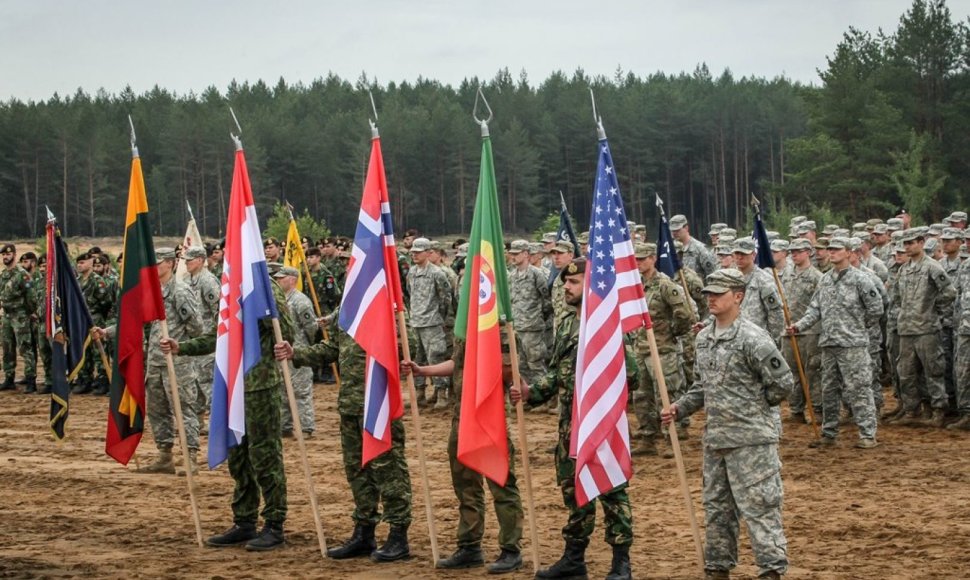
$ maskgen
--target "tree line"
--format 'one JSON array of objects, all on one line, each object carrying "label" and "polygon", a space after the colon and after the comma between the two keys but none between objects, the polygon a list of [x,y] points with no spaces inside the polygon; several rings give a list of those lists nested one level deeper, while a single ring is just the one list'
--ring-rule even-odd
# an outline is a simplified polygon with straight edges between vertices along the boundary
[{"label": "tree line", "polygon": [[668,214],[685,213],[697,231],[718,220],[743,225],[749,218],[749,193],[761,197],[769,220],[797,212],[844,218],[889,212],[902,204],[925,219],[949,206],[965,204],[970,171],[965,154],[970,138],[970,44],[967,23],[955,21],[944,0],[916,0],[892,33],[849,30],[830,56],[820,86],[807,86],[783,78],[736,78],[728,69],[715,76],[703,63],[690,73],[638,75],[618,69],[610,77],[557,71],[538,83],[502,68],[492,79],[468,78],[455,87],[429,79],[381,84],[363,74],[355,82],[330,74],[309,84],[255,81],[180,95],[159,87],[138,95],[129,88],[118,94],[77,92],[36,102],[13,100],[0,104],[0,203],[10,218],[0,225],[0,237],[38,236],[43,230],[44,204],[52,208],[67,235],[106,236],[122,234],[130,164],[128,114],[134,121],[157,235],[181,235],[188,218],[186,199],[204,236],[223,235],[233,160],[231,106],[239,118],[258,211],[264,221],[282,200],[324,221],[336,234],[353,235],[369,150],[370,91],[376,103],[396,229],[415,228],[430,235],[468,231],[479,173],[480,133],[471,115],[479,85],[495,114],[490,126],[505,229],[513,233],[531,230],[559,206],[559,191],[582,227],[590,208],[596,154],[590,88],[608,135],[630,220],[648,224],[657,220],[654,193],[664,197]]}]

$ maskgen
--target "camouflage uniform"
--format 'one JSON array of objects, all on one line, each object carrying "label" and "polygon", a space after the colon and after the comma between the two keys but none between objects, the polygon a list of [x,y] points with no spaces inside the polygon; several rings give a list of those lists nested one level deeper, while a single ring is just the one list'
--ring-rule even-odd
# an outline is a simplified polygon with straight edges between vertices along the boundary
[{"label": "camouflage uniform", "polygon": [[860,255],[860,265],[870,269],[884,285],[888,278],[888,269],[884,262],[874,255],[871,252],[869,258],[864,258]]},{"label": "camouflage uniform", "polygon": [[[822,403],[821,382],[821,352],[819,348],[819,325],[815,324],[805,328],[801,328],[795,336],[799,349],[800,356],[809,386],[809,391],[817,418],[821,418]],[[809,265],[806,269],[795,268],[781,277],[786,296],[792,321],[797,321],[803,317],[823,275],[813,266]],[[804,413],[806,406],[805,396],[800,384],[796,385],[789,400],[790,410],[794,413]],[[782,352],[793,373],[798,371],[790,340],[782,340]]]},{"label": "camouflage uniform", "polygon": [[[307,346],[315,342],[318,329],[312,303],[308,297],[300,291],[294,289],[286,295],[287,303],[292,318],[296,326],[293,346]],[[305,433],[312,433],[315,429],[315,419],[313,399],[313,369],[307,366],[292,369],[291,380],[299,416],[301,430]],[[282,410],[281,424],[283,433],[293,432],[293,420],[289,404],[284,404]]]},{"label": "camouflage uniform", "polygon": [[527,382],[538,380],[545,371],[548,354],[547,337],[546,333],[547,321],[552,311],[549,289],[541,270],[534,266],[528,265],[524,270],[513,267],[508,276],[509,291],[516,334],[523,346],[520,356],[520,372]]},{"label": "camouflage uniform", "polygon": [[[453,486],[458,501],[459,519],[457,531],[458,547],[479,547],[484,536],[485,520],[485,503],[483,483],[487,483],[492,498],[499,529],[498,543],[501,549],[516,553],[520,552],[520,544],[523,527],[523,509],[514,469],[515,453],[512,435],[507,432],[509,463],[509,471],[505,486],[501,486],[461,463],[457,456],[464,360],[464,342],[456,338],[453,350],[455,366],[452,381],[454,394],[452,398],[453,416],[448,443],[449,461]],[[503,332],[503,350],[508,350],[505,344]]]},{"label": "camouflage uniform", "polygon": [[833,269],[822,277],[804,316],[794,324],[798,329],[808,328],[820,322],[819,344],[821,348],[823,415],[822,436],[834,439],[838,433],[842,400],[851,408],[861,439],[875,439],[876,421],[871,382],[871,360],[868,353],[872,328],[877,327],[884,308],[879,294],[860,270],[848,267],[841,271]]},{"label": "camouflage uniform", "polygon": [[924,255],[921,259],[913,260],[902,266],[894,291],[900,307],[897,323],[897,331],[900,338],[898,368],[902,401],[907,412],[915,411],[920,403],[917,384],[921,376],[925,381],[925,387],[933,410],[944,410],[947,406],[947,398],[943,378],[945,367],[939,337],[942,326],[940,321],[951,309],[957,291],[939,263]]},{"label": "camouflage uniform", "polygon": [[887,269],[891,267],[894,262],[893,255],[893,244],[888,242],[881,246],[876,244],[871,250],[871,254],[883,262]]},{"label": "camouflage uniform", "polygon": [[13,383],[18,351],[24,361],[24,373],[26,377],[36,377],[36,353],[34,347],[34,338],[32,333],[31,316],[37,309],[34,294],[34,282],[29,273],[16,263],[14,266],[0,271],[0,305],[3,309],[2,322],[0,322],[0,338],[3,350],[3,368],[7,382]]},{"label": "camouflage uniform", "polygon": [[681,261],[682,265],[696,272],[702,279],[706,279],[706,276],[718,269],[717,261],[714,257],[700,241],[695,238],[691,238],[689,242],[684,247]]},{"label": "camouflage uniform", "polygon": [[[274,354],[275,337],[271,318],[258,321],[261,358],[247,373],[244,383],[245,436],[240,444],[230,449],[228,459],[229,471],[235,482],[232,506],[235,524],[256,524],[258,515],[261,494],[265,505],[261,514],[265,521],[282,525],[286,517],[287,507],[286,480],[280,434],[280,416],[282,375]],[[179,355],[194,356],[215,352],[217,329],[215,323],[205,335],[180,344]],[[278,312],[281,331],[284,340],[293,340],[294,328],[282,290],[275,281],[271,283]]]},{"label": "camouflage uniform", "polygon": [[[644,289],[653,325],[659,358],[670,400],[683,396],[687,389],[678,351],[678,338],[690,333],[693,316],[682,289],[663,273],[658,270],[652,278],[644,280]],[[639,387],[635,393],[633,408],[638,421],[637,437],[652,441],[659,433],[659,420],[657,382],[645,328],[637,331],[634,350],[640,373]]]},{"label": "camouflage uniform", "polygon": [[[103,328],[109,326],[109,314],[113,307],[113,296],[107,284],[102,277],[92,271],[85,277],[78,278],[83,296],[90,312],[94,326]],[[86,353],[84,363],[79,375],[79,380],[83,382],[90,382],[96,378],[103,381],[107,381],[105,369],[95,342],[91,341]]]},{"label": "camouflage uniform", "polygon": [[[333,311],[339,306],[342,294],[340,288],[337,284],[337,280],[333,273],[321,264],[315,270],[311,271],[310,277],[315,291],[318,303],[321,309],[321,314],[326,315]],[[305,294],[309,295],[309,290],[306,290]],[[304,288],[306,288],[306,281],[304,281]]]},{"label": "camouflage uniform", "polygon": [[[707,302],[701,291],[704,285],[703,281],[694,270],[682,266],[682,271],[696,312],[696,316],[692,322],[706,319],[709,315]],[[680,347],[682,354],[684,375],[687,387],[693,384],[695,375],[694,368],[696,355],[695,346],[695,336],[693,332],[688,333],[679,338]],[[683,284],[678,280],[674,280],[677,284]]]},{"label": "camouflage uniform", "polygon": [[[217,325],[221,292],[221,284],[211,272],[203,268],[198,274],[185,276],[184,282],[192,291],[196,299],[204,328]],[[208,411],[211,403],[212,387],[214,376],[214,354],[201,356],[196,358],[197,372],[197,391],[196,399],[197,413],[201,417]]]},{"label": "camouflage uniform", "polygon": [[859,270],[865,274],[869,281],[871,286],[880,296],[883,306],[883,313],[879,319],[879,324],[869,329],[870,340],[868,350],[871,361],[871,386],[877,419],[884,404],[882,385],[880,378],[881,372],[882,351],[884,342],[883,331],[885,324],[885,315],[890,303],[888,292],[878,274],[860,263]]},{"label": "camouflage uniform", "polygon": [[777,445],[779,436],[774,423],[775,409],[790,393],[793,387],[793,376],[771,337],[763,330],[739,316],[728,328],[716,331],[715,323],[706,327],[697,336],[697,380],[685,396],[676,401],[678,417],[688,416],[705,406],[707,415],[704,437],[703,492],[706,520],[705,570],[729,571],[737,565],[739,516],[744,519],[761,574],[771,571],[784,574],[788,567],[787,544],[782,525],[783,490]]},{"label": "camouflage uniform", "polygon": [[42,362],[45,372],[44,385],[49,388],[53,383],[52,353],[49,339],[46,334],[46,314],[45,310],[46,296],[46,277],[39,272],[34,272],[32,292],[35,309],[33,324],[34,343],[37,348],[37,354]]},{"label": "camouflage uniform", "polygon": [[553,332],[558,329],[563,319],[565,319],[571,307],[565,304],[565,298],[564,283],[557,274],[552,284],[550,291],[553,313],[552,326]]},{"label": "camouflage uniform", "polygon": [[[417,337],[416,352],[414,358],[419,364],[436,364],[449,358],[449,343],[445,335],[443,326],[451,307],[452,295],[450,283],[445,273],[433,264],[427,263],[424,267],[412,266],[408,274],[407,283],[410,296],[410,325]],[[435,377],[433,381],[436,391],[448,388],[449,379],[442,377]]]},{"label": "camouflage uniform", "polygon": [[957,342],[954,354],[954,360],[955,380],[957,392],[957,411],[962,417],[970,416],[970,260],[962,263],[956,276],[958,294],[955,307],[958,316],[954,323]]},{"label": "camouflage uniform", "polygon": [[782,305],[773,276],[765,270],[756,267],[749,273],[744,275],[746,282],[746,290],[744,299],[741,304],[741,316],[768,332],[778,346],[785,330],[785,323]]},{"label": "camouflage uniform", "polygon": [[[572,428],[573,400],[579,325],[579,321],[574,307],[568,307],[562,323],[558,326],[548,371],[542,379],[530,386],[528,404],[534,407],[542,404],[558,393],[560,399],[559,436],[555,452],[557,482],[561,487],[564,503],[569,512],[568,521],[562,529],[562,534],[567,543],[573,541],[587,546],[594,527],[597,502],[603,506],[607,543],[613,546],[630,546],[634,539],[631,507],[627,493],[627,483],[623,483],[581,507],[577,506],[575,484],[575,459],[568,456]],[[627,351],[627,368],[628,384],[636,386],[638,378],[636,362]]]},{"label": "camouflage uniform", "polygon": [[[953,310],[946,312],[941,321],[941,327],[940,340],[945,362],[944,384],[948,399],[948,408],[956,409],[955,359],[955,350],[956,336],[955,327],[960,314],[955,301]],[[959,276],[959,269],[961,265],[961,259],[950,260],[946,255],[939,262],[950,279],[956,284]]]},{"label": "camouflage uniform", "polygon": [[[364,383],[366,352],[334,322],[330,327],[330,340],[294,349],[293,365],[300,366],[328,365],[338,361],[341,369],[341,384],[337,400],[337,410],[340,417],[340,434],[344,470],[354,499],[355,507],[352,517],[357,525],[374,526],[382,519],[393,526],[409,526],[411,519],[411,483],[405,455],[405,433],[403,421],[399,418],[391,422],[392,449],[362,466]],[[384,512],[380,513],[379,504],[383,504]]]},{"label": "camouflage uniform", "polygon": [[887,283],[887,291],[890,297],[890,304],[887,313],[886,336],[888,365],[895,398],[900,401],[899,377],[897,366],[899,355],[899,336],[897,330],[897,323],[899,311],[899,303],[894,299],[896,286],[901,265],[894,263],[889,269],[889,279]]},{"label": "camouflage uniform", "polygon": [[[148,418],[156,445],[160,449],[171,449],[177,437],[174,406],[167,370],[166,358],[162,353],[159,345],[162,337],[161,322],[151,323],[146,354],[145,392]],[[181,342],[201,335],[208,327],[203,323],[198,302],[190,287],[173,276],[167,284],[162,285],[161,290],[170,337]],[[182,357],[175,357],[174,363],[177,385],[188,448],[198,451],[200,423],[196,405],[198,392],[196,384],[198,369],[195,361]]]}]

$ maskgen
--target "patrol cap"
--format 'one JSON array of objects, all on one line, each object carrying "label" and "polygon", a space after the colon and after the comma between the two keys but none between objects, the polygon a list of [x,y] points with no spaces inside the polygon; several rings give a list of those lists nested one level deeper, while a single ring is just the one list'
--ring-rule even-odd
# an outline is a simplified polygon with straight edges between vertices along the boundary
[{"label": "patrol cap", "polygon": [[886,221],[887,227],[890,232],[898,230],[902,230],[904,226],[904,221],[900,218],[891,218]]},{"label": "patrol cap", "polygon": [[720,256],[728,255],[732,255],[733,251],[732,244],[718,244],[715,249],[715,253]]},{"label": "patrol cap", "polygon": [[930,253],[934,252],[937,248],[939,244],[939,240],[936,238],[928,238],[925,240],[924,251]]},{"label": "patrol cap", "polygon": [[283,266],[283,264],[279,262],[268,262],[267,267],[270,275],[275,275]]},{"label": "patrol cap", "polygon": [[512,254],[517,254],[523,252],[528,252],[530,244],[527,240],[522,239],[518,239],[511,242],[509,253]]},{"label": "patrol cap", "polygon": [[959,222],[968,222],[968,213],[961,211],[956,211],[952,212],[948,218],[952,223]]},{"label": "patrol cap", "polygon": [[544,248],[542,243],[537,242],[529,243],[528,251],[530,255],[540,254],[544,252]]},{"label": "patrol cap", "polygon": [[577,236],[577,243],[582,244],[588,244],[589,236],[589,235],[588,231],[584,231]]},{"label": "patrol cap", "polygon": [[882,219],[878,218],[870,218],[872,219],[867,220],[866,224],[867,228],[870,226],[876,226],[884,223]]},{"label": "patrol cap", "polygon": [[647,243],[639,242],[634,245],[634,254],[637,259],[645,258],[649,256],[655,256],[657,253],[657,246],[653,243]]},{"label": "patrol cap", "polygon": [[720,239],[726,236],[737,237],[737,230],[729,227],[724,227],[720,232]]},{"label": "patrol cap", "polygon": [[428,251],[432,249],[430,240],[426,238],[421,237],[413,240],[412,245],[409,251],[411,253],[415,253],[419,252]]},{"label": "patrol cap", "polygon": [[767,230],[766,233],[767,238],[770,242],[780,238],[780,233],[776,231],[772,230]]},{"label": "patrol cap", "polygon": [[843,228],[839,228],[832,233],[830,237],[841,237],[848,238],[852,235],[849,229]]},{"label": "patrol cap", "polygon": [[582,257],[574,258],[568,265],[563,268],[559,274],[560,281],[565,281],[566,276],[585,273],[586,265],[586,259]]},{"label": "patrol cap", "polygon": [[903,230],[896,230],[891,232],[890,237],[892,242],[902,241],[901,240],[902,236],[904,232]]},{"label": "patrol cap", "polygon": [[16,249],[14,245],[15,244],[7,243],[0,247],[0,253],[16,253]]},{"label": "patrol cap", "polygon": [[702,293],[721,294],[725,293],[734,289],[744,289],[746,285],[743,274],[738,270],[734,268],[725,268],[727,269],[718,270],[707,276],[705,285],[702,289]]},{"label": "patrol cap", "polygon": [[790,223],[790,227],[792,227],[796,226],[801,223],[807,221],[807,217],[805,216],[795,216],[791,218]]},{"label": "patrol cap", "polygon": [[862,245],[862,240],[853,237],[851,238],[845,238],[846,242],[845,241],[845,246],[847,250],[855,252],[855,251],[859,251]]},{"label": "patrol cap", "polygon": [[856,222],[858,223],[854,223],[852,227],[853,231],[857,231],[866,230],[866,229],[869,224],[868,224],[864,222]]},{"label": "patrol cap", "polygon": [[669,221],[669,227],[671,231],[676,231],[682,228],[687,225],[687,217],[681,214],[679,214],[672,217]]},{"label": "patrol cap", "polygon": [[872,234],[879,235],[884,235],[889,233],[887,224],[883,223],[879,223],[874,226],[872,230]]},{"label": "patrol cap", "polygon": [[903,231],[900,237],[900,241],[905,242],[912,241],[925,236],[918,228],[911,228]]},{"label": "patrol cap", "polygon": [[798,235],[801,235],[810,231],[816,231],[817,228],[814,221],[806,221],[800,223],[795,226],[795,230]]},{"label": "patrol cap", "polygon": [[444,247],[442,243],[438,240],[432,240],[431,243],[431,250],[435,251],[439,251],[443,250]]},{"label": "patrol cap", "polygon": [[469,243],[466,242],[460,245],[459,245],[456,251],[456,257],[466,257],[468,253]]},{"label": "patrol cap", "polygon": [[633,228],[635,232],[646,232],[646,225],[644,224],[635,224]]},{"label": "patrol cap", "polygon": [[828,249],[830,245],[830,240],[827,238],[820,238],[815,242],[814,247],[816,249]]},{"label": "patrol cap", "polygon": [[948,227],[944,229],[941,235],[941,239],[947,240],[958,239],[964,239],[964,235],[963,231],[957,228]]},{"label": "patrol cap", "polygon": [[574,247],[572,243],[568,241],[564,240],[558,240],[555,245],[550,251],[553,253],[567,253],[572,254],[574,251]]},{"label": "patrol cap", "polygon": [[548,232],[542,235],[542,243],[555,243],[558,238],[556,232]]},{"label": "patrol cap", "polygon": [[283,278],[288,276],[299,277],[300,273],[297,269],[290,266],[282,266],[273,276],[276,278]]},{"label": "patrol cap", "polygon": [[828,242],[828,249],[832,250],[835,249],[850,249],[850,242],[849,238],[839,236],[831,238]]},{"label": "patrol cap", "polygon": [[713,223],[710,227],[709,235],[719,235],[722,230],[728,227],[726,223]]},{"label": "patrol cap", "polygon": [[812,245],[810,241],[806,239],[802,238],[791,240],[788,247],[789,251],[799,251],[804,250],[809,251],[812,249]]},{"label": "patrol cap", "polygon": [[869,242],[870,240],[870,234],[866,231],[856,231],[852,233],[852,238],[862,240],[860,241]]},{"label": "patrol cap", "polygon": [[835,224],[828,224],[823,228],[822,233],[823,235],[834,236],[838,230],[843,229],[839,225]]},{"label": "patrol cap", "polygon": [[781,239],[776,239],[771,241],[770,246],[771,251],[775,252],[790,251],[790,244],[787,240]]},{"label": "patrol cap", "polygon": [[937,236],[941,235],[943,230],[946,226],[942,223],[935,223],[930,225],[927,229],[927,235],[933,236]]},{"label": "patrol cap", "polygon": [[264,248],[269,246],[272,245],[280,246],[281,245],[279,241],[279,240],[274,237],[269,237],[264,240]]},{"label": "patrol cap", "polygon": [[722,233],[719,237],[719,245],[725,245],[730,248],[737,238],[733,235],[726,235]]},{"label": "patrol cap", "polygon": [[757,246],[754,239],[750,237],[746,237],[735,240],[732,252],[746,254],[751,254],[755,252],[757,248]]},{"label": "patrol cap", "polygon": [[206,257],[206,251],[204,247],[200,246],[191,246],[183,251],[182,256],[187,260]]},{"label": "patrol cap", "polygon": [[905,247],[903,243],[901,242],[896,242],[894,245],[894,253],[905,253]]},{"label": "patrol cap", "polygon": [[[176,249],[172,247],[160,247],[155,249],[156,263],[160,263],[166,260],[176,260]],[[78,261],[91,258],[90,254],[86,253],[78,256]]]}]

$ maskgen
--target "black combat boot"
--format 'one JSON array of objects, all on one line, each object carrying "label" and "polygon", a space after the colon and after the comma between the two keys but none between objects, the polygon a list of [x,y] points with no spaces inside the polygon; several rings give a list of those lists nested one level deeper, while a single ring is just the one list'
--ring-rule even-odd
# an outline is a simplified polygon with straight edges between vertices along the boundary
[{"label": "black combat boot", "polygon": [[613,555],[611,567],[606,577],[606,580],[632,580],[632,575],[629,554],[629,545],[623,546],[613,546]]},{"label": "black combat boot", "polygon": [[43,395],[50,394],[52,389],[52,385],[46,382],[37,389],[36,394]]},{"label": "black combat boot", "polygon": [[275,549],[282,546],[285,542],[282,522],[272,522],[266,521],[258,536],[246,543],[245,548],[248,551],[267,551]]},{"label": "black combat boot", "polygon": [[236,523],[224,533],[210,537],[206,541],[206,545],[212,547],[224,547],[233,546],[245,543],[257,537],[256,527],[254,523]]},{"label": "black combat boot", "polygon": [[484,556],[480,546],[476,545],[474,546],[461,546],[450,556],[437,561],[436,568],[443,569],[463,569],[477,567],[484,565]]},{"label": "black combat boot", "polygon": [[392,526],[385,542],[382,546],[371,554],[371,560],[375,562],[389,562],[409,558],[410,554],[408,539],[407,526]]},{"label": "black combat boot", "polygon": [[37,392],[36,383],[36,378],[32,376],[27,376],[29,377],[25,377],[23,384],[24,384],[24,394],[33,394]]},{"label": "black combat boot", "polygon": [[79,379],[76,385],[71,389],[71,394],[80,395],[90,393],[93,387],[92,383],[84,379]]},{"label": "black combat boot", "polygon": [[543,579],[576,580],[589,578],[585,561],[585,551],[589,541],[577,540],[568,540],[565,547],[563,556],[551,566],[540,570],[536,573],[535,578]]},{"label": "black combat boot", "polygon": [[371,524],[366,525],[357,523],[355,526],[352,535],[342,546],[328,550],[327,555],[333,559],[345,559],[370,555],[376,548],[375,533],[375,526]]},{"label": "black combat boot", "polygon": [[106,377],[100,377],[94,381],[93,386],[93,395],[104,396],[108,395],[109,391],[110,385]]},{"label": "black combat boot", "polygon": [[13,374],[9,374],[4,382],[0,386],[0,391],[16,390],[16,387]]},{"label": "black combat boot", "polygon": [[522,560],[520,552],[509,550],[503,548],[499,556],[496,561],[488,565],[487,569],[489,574],[501,574],[511,572],[519,569],[522,565]]}]

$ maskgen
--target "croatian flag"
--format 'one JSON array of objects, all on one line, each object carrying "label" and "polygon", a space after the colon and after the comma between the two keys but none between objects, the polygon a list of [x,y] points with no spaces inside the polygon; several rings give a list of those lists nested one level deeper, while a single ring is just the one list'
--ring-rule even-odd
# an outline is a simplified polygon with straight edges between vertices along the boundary
[{"label": "croatian flag", "polygon": [[261,359],[259,320],[268,317],[278,318],[278,314],[264,255],[244,153],[241,146],[237,145],[226,232],[224,267],[221,283],[220,309],[218,323],[208,449],[208,462],[210,470],[226,460],[229,448],[239,445],[245,433],[244,384],[245,376]]},{"label": "croatian flag", "polygon": [[375,130],[367,176],[365,182],[357,227],[338,319],[339,326],[366,352],[363,429],[362,466],[391,448],[391,421],[403,416],[403,404],[401,400],[398,343],[394,312],[404,309],[386,181],[379,138]]}]

